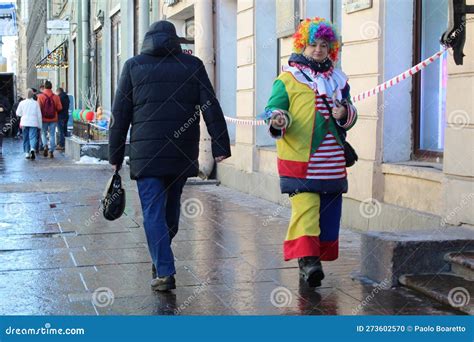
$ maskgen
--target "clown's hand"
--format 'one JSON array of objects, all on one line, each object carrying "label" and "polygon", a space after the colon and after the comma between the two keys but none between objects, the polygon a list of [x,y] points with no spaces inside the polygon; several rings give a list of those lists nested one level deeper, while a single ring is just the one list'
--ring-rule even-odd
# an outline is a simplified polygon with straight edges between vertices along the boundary
[{"label": "clown's hand", "polygon": [[281,110],[274,110],[272,113],[270,120],[270,124],[274,129],[281,130],[288,128],[290,125],[290,118],[289,114],[285,111]]},{"label": "clown's hand", "polygon": [[343,120],[345,119],[347,115],[347,111],[345,107],[341,102],[337,101],[335,101],[335,107],[333,108],[332,113],[333,117],[337,120]]}]

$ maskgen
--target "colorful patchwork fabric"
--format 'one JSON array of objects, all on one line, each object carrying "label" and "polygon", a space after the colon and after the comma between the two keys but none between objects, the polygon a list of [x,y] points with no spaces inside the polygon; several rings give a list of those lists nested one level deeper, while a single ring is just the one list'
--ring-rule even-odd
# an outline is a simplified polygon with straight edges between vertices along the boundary
[{"label": "colorful patchwork fabric", "polygon": [[287,260],[309,256],[319,256],[324,262],[338,259],[338,243],[342,205],[342,194],[327,194],[307,193],[300,193],[290,197],[292,212],[289,226],[283,247],[284,259]]},{"label": "colorful patchwork fabric", "polygon": [[[278,133],[279,140],[277,140],[278,171],[281,178],[282,192],[289,193],[296,191],[318,191],[341,192],[347,191],[347,186],[343,143],[336,126],[340,126],[347,130],[351,129],[357,121],[357,111],[350,101],[350,88],[347,82],[347,77],[340,69],[334,69],[322,74],[313,74],[309,68],[298,65],[294,65],[285,69],[274,83],[271,96],[266,109],[270,111],[280,109],[288,111],[291,118],[291,127]],[[347,109],[347,118],[342,121],[337,121],[331,118],[329,111],[324,102],[323,97],[332,108],[335,100],[342,101]],[[329,181],[324,185],[320,181]]]}]

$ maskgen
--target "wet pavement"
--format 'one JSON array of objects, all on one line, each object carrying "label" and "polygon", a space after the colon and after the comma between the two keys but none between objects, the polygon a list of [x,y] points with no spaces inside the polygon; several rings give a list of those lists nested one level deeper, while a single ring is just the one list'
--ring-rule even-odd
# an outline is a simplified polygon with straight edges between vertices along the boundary
[{"label": "wet pavement", "polygon": [[99,201],[111,170],[109,166],[76,164],[58,152],[55,159],[39,157],[34,161],[24,160],[20,140],[6,139],[0,162],[0,315],[369,315],[452,315],[461,313],[409,289],[376,287],[351,278],[359,268],[360,237],[358,233],[342,229],[339,260],[323,263],[326,277],[321,288],[310,289],[299,283],[297,262],[283,262],[282,245],[290,215],[290,209],[221,186],[211,185],[186,185],[182,201],[183,205],[179,232],[173,241],[177,272],[177,289],[170,293],[155,293],[150,289],[151,263],[142,226],[143,222],[136,186],[128,177],[128,169],[124,168],[127,194],[127,208],[124,216],[113,223],[103,219],[99,209]]}]

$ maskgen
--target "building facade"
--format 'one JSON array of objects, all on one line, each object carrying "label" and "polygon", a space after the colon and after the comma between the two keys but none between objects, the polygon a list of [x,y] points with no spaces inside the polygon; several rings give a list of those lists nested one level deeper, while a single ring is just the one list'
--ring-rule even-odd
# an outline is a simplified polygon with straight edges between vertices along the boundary
[{"label": "building facade", "polygon": [[[349,189],[344,202],[343,225],[362,230],[387,230],[434,229],[446,226],[474,226],[474,115],[472,98],[474,59],[466,57],[462,66],[456,66],[450,53],[445,53],[439,60],[414,77],[384,92],[357,103],[360,119],[347,138],[356,149],[360,158],[356,165],[349,169]],[[291,53],[292,34],[299,19],[318,16],[330,19],[339,27],[343,43],[340,66],[349,75],[352,95],[364,92],[403,72],[442,49],[438,40],[448,26],[448,0],[352,1],[324,0],[281,1],[269,0],[239,0],[199,1],[183,0],[179,1],[162,1],[163,17],[184,28],[190,20],[194,23],[196,56],[213,61],[216,91],[227,116],[251,120],[264,110],[274,80]],[[286,196],[279,195],[275,143],[269,137],[265,127],[229,124],[233,156],[217,166],[217,176],[224,185],[283,204],[288,203]],[[473,56],[474,35],[472,15],[467,15],[465,52],[466,56]],[[212,56],[208,51],[210,42],[214,42]],[[201,14],[207,8],[212,17]]]},{"label": "building facade", "polygon": [[[150,23],[160,19],[170,20],[176,25],[178,35],[190,39],[184,48],[202,59],[214,85],[225,114],[230,117],[253,120],[264,110],[274,80],[291,53],[292,39],[296,26],[302,18],[318,16],[332,20],[339,29],[343,43],[339,65],[349,77],[352,96],[364,92],[403,72],[441,49],[439,38],[448,26],[448,0],[159,0],[67,0],[59,16],[70,16],[71,34],[66,37],[68,47],[67,90],[77,98],[77,108],[83,106],[82,97],[96,93],[96,104],[110,111],[121,67],[125,60],[139,53],[141,41]],[[364,230],[387,230],[396,231],[457,226],[474,226],[474,82],[474,24],[471,13],[464,28],[466,37],[464,65],[455,65],[451,53],[447,53],[420,73],[386,91],[356,103],[360,119],[348,135],[348,139],[358,152],[359,161],[349,169],[349,191],[344,197],[343,226]],[[217,178],[225,185],[259,197],[284,204],[288,203],[286,196],[280,194],[276,163],[276,148],[265,127],[229,124],[233,156],[217,166]],[[33,17],[48,6],[38,5],[48,0],[32,1],[27,33],[37,42],[43,41],[36,32],[43,23]],[[28,64],[40,55],[38,51],[28,49]],[[48,37],[49,49],[61,42]],[[35,76],[33,71],[27,75],[30,84]],[[209,149],[203,148],[202,153],[208,157]],[[208,138],[204,135],[204,147]]]}]

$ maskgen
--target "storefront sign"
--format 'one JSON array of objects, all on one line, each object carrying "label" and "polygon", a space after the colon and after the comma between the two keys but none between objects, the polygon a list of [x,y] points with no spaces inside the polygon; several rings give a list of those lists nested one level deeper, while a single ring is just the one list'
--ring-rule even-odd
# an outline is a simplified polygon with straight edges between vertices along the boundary
[{"label": "storefront sign", "polygon": [[344,0],[344,5],[345,13],[348,14],[352,13],[366,9],[368,9],[372,7],[372,0]]}]

